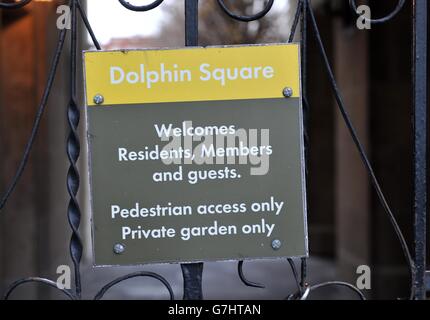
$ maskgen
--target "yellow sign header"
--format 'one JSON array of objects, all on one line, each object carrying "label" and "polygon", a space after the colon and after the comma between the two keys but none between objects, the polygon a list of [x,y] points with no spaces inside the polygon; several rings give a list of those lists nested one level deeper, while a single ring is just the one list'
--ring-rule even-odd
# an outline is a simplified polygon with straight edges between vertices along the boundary
[{"label": "yellow sign header", "polygon": [[299,46],[295,44],[280,44],[278,45],[262,45],[152,50],[94,51],[89,51],[84,53],[87,102],[88,106],[95,105],[94,96],[101,95],[104,99],[103,105],[198,101],[279,98],[283,97],[283,89],[290,86],[294,97],[299,97],[300,91],[300,79]]}]

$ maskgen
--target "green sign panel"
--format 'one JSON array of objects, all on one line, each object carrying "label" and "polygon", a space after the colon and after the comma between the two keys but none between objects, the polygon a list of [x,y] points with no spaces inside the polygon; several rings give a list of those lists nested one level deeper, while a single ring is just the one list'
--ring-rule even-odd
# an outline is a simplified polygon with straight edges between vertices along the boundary
[{"label": "green sign panel", "polygon": [[[258,46],[117,52],[86,52],[87,115],[93,233],[94,265],[130,265],[152,263],[205,261],[308,256],[305,193],[302,115],[299,80],[299,51],[297,45]],[[247,88],[262,88],[258,92]],[[170,91],[163,97],[164,90]],[[155,94],[153,90],[162,90]]]}]

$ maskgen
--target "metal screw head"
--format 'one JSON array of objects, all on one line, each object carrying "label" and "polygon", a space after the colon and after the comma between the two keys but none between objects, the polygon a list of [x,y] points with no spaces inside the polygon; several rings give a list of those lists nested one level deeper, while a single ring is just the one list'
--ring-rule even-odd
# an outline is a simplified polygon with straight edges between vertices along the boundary
[{"label": "metal screw head", "polygon": [[102,95],[98,94],[96,96],[95,94],[93,101],[94,99],[94,103],[96,103],[98,105],[103,104],[104,100],[104,97]]},{"label": "metal screw head", "polygon": [[117,254],[122,254],[125,250],[125,246],[122,244],[115,244],[113,248],[114,253]]},{"label": "metal screw head", "polygon": [[283,93],[284,97],[289,98],[293,96],[293,89],[291,87],[287,87],[283,89]]},{"label": "metal screw head", "polygon": [[271,245],[274,250],[279,250],[281,248],[282,244],[282,242],[280,240],[276,239],[274,240],[273,240]]}]

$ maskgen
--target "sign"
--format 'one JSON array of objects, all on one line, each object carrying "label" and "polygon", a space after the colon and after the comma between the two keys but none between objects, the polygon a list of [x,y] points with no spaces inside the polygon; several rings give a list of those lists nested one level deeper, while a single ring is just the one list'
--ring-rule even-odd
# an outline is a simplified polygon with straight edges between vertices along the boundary
[{"label": "sign", "polygon": [[308,255],[307,238],[303,133],[300,87],[299,47],[295,44],[172,49],[168,50],[91,51],[84,52],[87,109],[86,107],[93,231],[94,265],[123,265],[285,257],[302,257]]}]

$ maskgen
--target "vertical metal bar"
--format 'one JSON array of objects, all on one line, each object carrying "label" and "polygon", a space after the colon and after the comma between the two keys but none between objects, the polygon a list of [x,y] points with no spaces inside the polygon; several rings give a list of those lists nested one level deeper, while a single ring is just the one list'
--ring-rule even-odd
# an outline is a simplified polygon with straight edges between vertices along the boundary
[{"label": "vertical metal bar", "polygon": [[203,269],[204,263],[193,263],[191,264],[182,264],[181,266],[183,277],[183,289],[184,287],[183,298],[185,300],[203,300],[202,279]]},{"label": "vertical metal bar", "polygon": [[185,0],[185,46],[198,46],[198,0]]},{"label": "vertical metal bar", "polygon": [[[307,97],[307,31],[307,6],[309,5],[308,0],[302,0],[301,27],[301,68],[302,90],[303,102],[304,130],[304,134],[306,170],[305,173],[306,177],[305,179],[307,183],[308,174],[309,144],[308,120],[309,116],[309,107]],[[300,284],[303,289],[306,286],[307,270],[307,258],[301,258],[301,280]]]},{"label": "vertical metal bar", "polygon": [[[183,298],[185,300],[203,300],[202,280],[203,268],[203,263],[194,263],[192,264],[182,264],[181,267],[183,275],[184,284],[183,285],[184,289]],[[185,0],[185,46],[198,46],[198,0]]]},{"label": "vertical metal bar", "polygon": [[427,169],[426,161],[427,157],[426,151],[427,147],[427,13],[427,1],[413,0],[413,24],[414,28],[413,33],[414,38],[413,45],[413,79],[414,101],[414,207],[415,219],[414,224],[415,258],[414,291],[414,299],[423,301],[426,297],[425,276],[426,270],[426,215],[427,193],[427,183],[426,179]]},{"label": "vertical metal bar", "polygon": [[307,8],[309,4],[308,0],[301,0],[303,1],[302,6],[301,29],[301,58],[302,62],[301,66],[302,76],[301,74],[302,80],[302,94],[305,98],[307,94],[307,38]]}]

